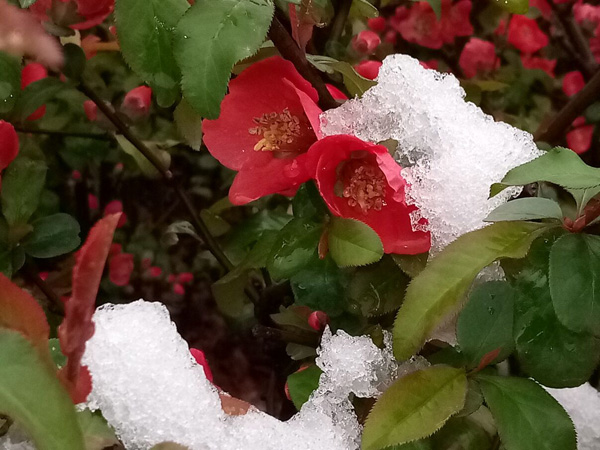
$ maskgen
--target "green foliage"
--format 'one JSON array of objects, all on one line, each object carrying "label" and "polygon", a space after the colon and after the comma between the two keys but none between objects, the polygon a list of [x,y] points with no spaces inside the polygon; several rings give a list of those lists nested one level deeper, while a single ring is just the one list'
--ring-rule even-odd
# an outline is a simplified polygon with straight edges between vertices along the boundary
[{"label": "green foliage", "polygon": [[221,101],[225,95],[231,71],[235,63],[255,53],[263,42],[269,28],[274,10],[274,4],[269,0],[221,0],[217,2],[210,0],[198,0],[188,11],[177,25],[174,44],[176,58],[182,73],[182,87],[185,98],[198,113],[209,119],[216,119],[219,115]]},{"label": "green foliage", "polygon": [[10,165],[6,170],[2,178],[2,189],[1,193],[2,209],[3,214],[9,225],[13,226],[17,224],[26,224],[38,207],[40,196],[44,186],[47,168],[45,163],[27,158],[19,155]]},{"label": "green foliage", "polygon": [[68,87],[69,83],[60,81],[58,78],[48,77],[29,84],[21,93],[15,106],[13,113],[14,119],[22,122],[40,107],[51,100],[61,91]]},{"label": "green foliage", "polygon": [[62,72],[68,77],[74,80],[79,80],[84,72],[86,64],[86,56],[82,48],[78,45],[68,43],[63,46],[63,53],[65,60]]},{"label": "green foliage", "polygon": [[431,439],[433,443],[432,450],[492,450],[493,437],[496,431],[490,412],[487,408],[481,407],[471,415],[464,417],[451,417],[440,431],[433,435]]},{"label": "green foliage", "polygon": [[572,332],[559,321],[553,308],[548,279],[548,271],[550,248],[561,233],[557,232],[542,237],[534,242],[527,258],[519,261],[506,261],[503,266],[511,283],[517,292],[514,333],[517,355],[521,369],[541,383],[551,387],[572,387],[580,385],[590,377],[600,358],[600,341],[590,334]]},{"label": "green foliage", "polygon": [[321,369],[317,365],[312,365],[288,376],[287,383],[290,396],[296,408],[299,410],[302,406],[309,398],[313,391],[319,387],[319,380],[322,373]]},{"label": "green foliage", "polygon": [[203,134],[202,131],[202,117],[197,113],[193,109],[185,99],[182,99],[178,105],[174,112],[174,118],[178,129],[187,144],[193,149],[197,151],[201,148]]},{"label": "green foliage", "polygon": [[497,4],[502,8],[511,13],[518,14],[526,14],[529,9],[529,0],[495,0],[496,4]]},{"label": "green foliage", "polygon": [[549,281],[550,291],[554,308],[557,316],[561,323],[572,331],[590,333],[600,337],[600,237],[586,234],[566,234],[558,239],[550,251]]},{"label": "green foliage", "polygon": [[173,31],[178,22],[189,7],[189,3],[185,0],[116,0],[115,7],[115,16],[118,28],[120,48],[123,56],[128,65],[146,82],[150,85],[159,105],[163,107],[167,107],[173,104],[179,96],[180,71],[176,63],[172,47]]},{"label": "green foliage", "polygon": [[17,58],[4,52],[0,52],[0,113],[6,113],[12,110],[19,96],[20,92],[21,75],[20,62]]},{"label": "green foliage", "polygon": [[87,409],[77,412],[77,418],[84,437],[85,446],[85,450],[103,450],[120,444],[120,442],[116,436],[114,431],[98,411],[94,413]]},{"label": "green foliage", "polygon": [[576,435],[570,418],[557,401],[539,385],[533,381],[528,379],[509,377],[502,377],[482,374],[477,376],[477,380],[481,385],[485,400],[495,419],[502,442],[507,450],[577,450]]},{"label": "green foliage", "polygon": [[467,388],[466,371],[445,366],[434,366],[429,368],[416,371],[399,379],[387,389],[374,405],[365,424],[362,442],[362,450],[376,450],[385,448],[389,446],[403,444],[426,437],[438,430],[449,418],[463,407]]},{"label": "green foliage", "polygon": [[357,220],[339,218],[333,217],[329,228],[328,237],[329,248],[332,258],[340,267],[357,266],[366,265],[379,261],[383,255],[384,251],[382,243],[376,232],[367,225]]},{"label": "green foliage", "polygon": [[446,316],[456,310],[469,286],[481,269],[501,258],[519,258],[525,256],[530,244],[547,227],[541,224],[522,222],[499,222],[482,229],[465,234],[446,247],[412,282],[408,287],[404,303],[398,313],[394,326],[394,355],[401,360],[405,360],[419,350],[429,335]]},{"label": "green foliage", "polygon": [[77,248],[81,242],[79,236],[80,228],[78,223],[72,216],[62,213],[50,215],[32,222],[33,230],[22,243],[26,252],[30,255],[37,258],[49,258],[65,254]]},{"label": "green foliage", "polygon": [[318,69],[324,72],[331,73],[337,72],[343,76],[344,85],[351,97],[360,96],[370,88],[376,84],[376,82],[365,78],[359,75],[353,67],[349,63],[325,56],[313,55],[307,55],[307,59]]},{"label": "green foliage", "polygon": [[28,341],[19,333],[0,329],[0,411],[12,417],[27,430],[39,450],[62,450],[66,449],[83,450],[84,446],[82,434],[78,424],[74,406],[55,374],[51,372]]},{"label": "green foliage", "polygon": [[500,361],[506,358],[514,349],[513,332],[514,293],[509,283],[497,281],[485,283],[477,287],[471,292],[468,302],[460,314],[457,324],[457,338],[462,353],[467,357],[468,367],[476,367],[485,354],[497,349],[502,349],[494,361]]},{"label": "green foliage", "polygon": [[562,220],[563,214],[559,204],[553,200],[539,197],[531,197],[527,198],[522,198],[510,201],[499,206],[486,217],[483,221],[490,222],[527,220],[550,219]]}]

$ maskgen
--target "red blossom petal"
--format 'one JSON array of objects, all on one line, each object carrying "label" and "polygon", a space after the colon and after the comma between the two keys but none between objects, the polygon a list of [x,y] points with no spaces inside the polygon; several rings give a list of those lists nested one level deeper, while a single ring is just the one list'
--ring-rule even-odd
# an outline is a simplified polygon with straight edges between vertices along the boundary
[{"label": "red blossom petal", "polygon": [[466,78],[472,78],[481,73],[489,73],[499,67],[500,62],[495,53],[495,47],[493,43],[476,38],[471,38],[462,51],[459,60],[459,64]]},{"label": "red blossom petal", "polygon": [[586,125],[575,128],[566,135],[567,146],[571,149],[577,154],[581,154],[589,150],[594,131],[594,125]]},{"label": "red blossom petal", "polygon": [[451,0],[444,0],[442,3],[442,17],[441,21],[442,29],[441,33],[445,43],[452,43],[456,37],[463,36],[471,36],[474,31],[470,21],[470,15],[472,7],[471,0],[461,0],[453,4],[452,4]]},{"label": "red blossom petal", "polygon": [[97,120],[98,118],[98,109],[96,104],[91,100],[86,100],[83,104],[84,111],[86,116],[88,120],[93,122]]},{"label": "red blossom petal", "polygon": [[528,55],[521,55],[521,61],[524,68],[529,69],[540,69],[547,73],[550,77],[555,78],[554,70],[558,60],[551,60],[539,57],[532,57]]},{"label": "red blossom petal", "polygon": [[548,37],[539,27],[537,23],[534,19],[530,19],[522,15],[513,15],[508,26],[508,42],[521,51],[528,54],[534,53],[548,45],[549,41]]},{"label": "red blossom petal", "polygon": [[585,81],[583,76],[580,71],[571,71],[566,74],[563,80],[562,87],[564,93],[568,96],[572,96],[579,92],[585,85]]},{"label": "red blossom petal", "polygon": [[425,0],[412,5],[409,10],[396,9],[396,19],[390,23],[400,34],[406,41],[416,43],[422,46],[434,49],[440,49],[445,41],[442,38],[442,24],[437,18],[431,6]]},{"label": "red blossom petal", "polygon": [[149,273],[152,278],[157,278],[161,276],[162,272],[162,268],[154,266],[153,266],[149,268]]},{"label": "red blossom petal", "polygon": [[439,64],[439,62],[435,59],[429,59],[431,60],[424,61],[420,61],[420,65],[425,68],[427,69],[438,70]]},{"label": "red blossom petal", "polygon": [[179,283],[175,283],[173,286],[173,292],[179,295],[184,295],[185,293],[185,289],[183,285]]},{"label": "red blossom petal", "polygon": [[326,84],[327,89],[334,99],[339,100],[347,100],[348,98],[343,92],[336,87],[330,84]]},{"label": "red blossom petal", "polygon": [[203,351],[195,348],[190,348],[190,351],[195,360],[199,365],[203,367],[205,375],[208,381],[213,382],[213,375],[207,360]]},{"label": "red blossom petal", "polygon": [[99,208],[99,203],[98,199],[95,195],[91,194],[88,194],[88,205],[90,209],[95,210]]},{"label": "red blossom petal", "polygon": [[291,3],[289,5],[289,13],[292,35],[292,36],[300,48],[304,51],[308,42],[312,37],[315,22],[310,11],[300,6],[301,12],[297,13],[297,8],[295,4]]},{"label": "red blossom petal", "polygon": [[190,272],[186,272],[179,274],[177,278],[178,282],[185,284],[190,283],[193,281],[194,277],[192,273]]},{"label": "red blossom petal", "polygon": [[313,311],[308,318],[308,323],[310,327],[317,331],[322,331],[330,322],[330,318],[325,312],[321,311]]},{"label": "red blossom petal", "polygon": [[[121,200],[113,200],[106,205],[104,211],[104,215],[119,213],[123,212],[123,207]],[[127,216],[123,213],[120,217],[117,227],[120,228],[126,224],[127,220]]]},{"label": "red blossom petal", "polygon": [[101,42],[101,37],[91,34],[84,37],[81,41],[81,46],[84,52],[87,60],[93,57],[97,54],[97,49],[96,44]]},{"label": "red blossom petal", "polygon": [[[48,75],[47,69],[42,65],[38,63],[30,63],[25,66],[22,71],[21,80],[21,89],[25,89],[28,85],[32,83],[43,79],[47,77]],[[26,120],[31,121],[37,120],[41,118],[45,115],[46,110],[46,106],[42,105],[35,111],[29,116],[28,116]]]},{"label": "red blossom petal", "polygon": [[134,268],[134,255],[127,253],[121,253],[111,257],[109,264],[109,278],[111,282],[117,286],[125,286],[129,284],[131,275]]},{"label": "red blossom petal", "polygon": [[360,54],[364,55],[368,55],[374,52],[379,45],[381,44],[381,40],[378,34],[370,30],[364,30],[359,33],[352,39],[351,43],[353,50]]},{"label": "red blossom petal", "polygon": [[65,318],[57,330],[62,352],[67,358],[67,364],[59,371],[59,376],[69,389],[74,402],[79,402],[85,399],[90,390],[91,385],[86,384],[86,374],[82,375],[81,362],[87,340],[94,334],[94,325],[92,318],[95,308],[96,298],[105,264],[119,218],[119,214],[114,214],[103,218],[91,229],[85,243],[77,254],[77,258],[72,277],[72,293],[70,298],[65,304]]},{"label": "red blossom petal", "polygon": [[375,80],[377,77],[382,64],[380,61],[369,60],[363,61],[356,65],[354,67],[357,73],[366,79]]},{"label": "red blossom petal", "polygon": [[367,24],[368,28],[373,31],[379,33],[383,32],[386,28],[386,20],[385,18],[380,16],[375,18],[368,19]]},{"label": "red blossom petal", "polygon": [[140,86],[133,89],[126,94],[121,107],[121,111],[132,120],[138,120],[148,116],[151,106],[152,88],[145,86]]},{"label": "red blossom petal", "polygon": [[[416,210],[415,206],[406,204],[404,196],[405,181],[400,174],[400,167],[389,154],[385,147],[368,143],[352,136],[338,135],[324,138],[313,145],[308,153],[308,166],[314,174],[321,195],[334,215],[345,218],[350,218],[362,221],[374,229],[381,239],[386,253],[416,254],[428,251],[430,247],[430,234],[419,231],[413,231],[409,214]],[[338,172],[341,163],[358,157],[375,161],[385,178],[385,204],[380,210],[372,209],[365,212],[349,204],[347,199],[338,195]]]},{"label": "red blossom petal", "polygon": [[12,162],[19,152],[19,141],[18,136],[12,124],[11,123],[0,120],[0,171],[4,170]]},{"label": "red blossom petal", "polygon": [[530,4],[529,2],[530,7],[534,7],[538,9],[541,13],[543,17],[547,19],[551,16],[552,12],[550,4],[545,0],[530,0]]}]

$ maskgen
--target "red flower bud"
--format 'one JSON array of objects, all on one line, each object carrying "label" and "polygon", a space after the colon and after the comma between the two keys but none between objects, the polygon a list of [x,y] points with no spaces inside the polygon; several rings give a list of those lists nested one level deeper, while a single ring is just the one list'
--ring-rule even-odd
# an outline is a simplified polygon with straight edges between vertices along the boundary
[{"label": "red flower bud", "polygon": [[535,53],[542,48],[548,45],[549,39],[539,27],[537,23],[534,19],[530,19],[522,15],[513,15],[508,26],[508,42],[524,53],[529,54]]},{"label": "red flower bud", "polygon": [[91,194],[88,194],[88,205],[90,209],[95,210],[99,208],[99,204],[98,199],[95,195]]},{"label": "red flower bud", "polygon": [[308,323],[310,327],[317,331],[321,331],[330,323],[330,319],[328,315],[322,311],[315,311],[310,314],[308,319]]},{"label": "red flower bud", "polygon": [[162,273],[162,269],[161,268],[156,266],[153,266],[149,268],[149,273],[152,278],[156,278],[160,277]]},{"label": "red flower bud", "polygon": [[203,367],[205,375],[208,381],[213,382],[213,375],[207,360],[203,351],[195,348],[190,348],[191,353],[197,363],[198,364]]},{"label": "red flower bud", "polygon": [[132,120],[136,121],[146,117],[149,115],[151,105],[152,89],[146,86],[140,86],[133,89],[127,93],[121,106],[121,111]]},{"label": "red flower bud", "polygon": [[[119,212],[123,212],[123,206],[121,201],[117,200],[113,200],[107,204],[104,210],[104,216],[111,214],[114,214]],[[127,217],[125,213],[122,213],[117,224],[117,229],[125,225],[127,221]]]},{"label": "red flower bud", "polygon": [[476,38],[471,38],[462,51],[459,60],[459,64],[466,78],[472,78],[481,73],[488,73],[493,71],[499,67],[500,62],[495,53],[495,47],[493,43]]},{"label": "red flower bud", "polygon": [[131,275],[134,268],[134,255],[127,253],[121,253],[111,257],[109,264],[109,278],[112,283],[118,286],[124,286],[129,284]]},{"label": "red flower bud", "polygon": [[184,295],[185,293],[185,289],[182,284],[178,283],[175,283],[173,286],[173,292],[179,295]]},{"label": "red flower bud", "polygon": [[397,32],[394,30],[388,30],[385,34],[383,40],[388,43],[392,44],[396,44],[397,42]]},{"label": "red flower bud", "polygon": [[577,154],[581,154],[589,150],[594,131],[594,125],[586,125],[575,128],[566,135],[567,146],[571,149]]},{"label": "red flower bud", "polygon": [[357,53],[367,55],[373,53],[380,44],[381,40],[379,36],[374,32],[369,30],[364,30],[366,31],[362,31],[352,39],[352,47]]},{"label": "red flower bud", "polygon": [[[30,63],[25,66],[22,71],[21,78],[21,89],[25,89],[28,85],[32,83],[43,79],[47,77],[48,73],[45,67],[38,63]],[[45,115],[46,110],[46,106],[42,105],[25,120],[32,121],[37,120],[41,118]]]},{"label": "red flower bud", "polygon": [[563,80],[562,87],[564,93],[568,96],[573,96],[582,89],[585,85],[585,81],[581,72],[577,71],[571,71],[566,74]]},{"label": "red flower bud", "polygon": [[193,278],[193,274],[189,272],[186,272],[179,274],[177,278],[178,282],[184,284],[192,282],[194,277]]},{"label": "red flower bud", "polygon": [[533,57],[529,55],[521,55],[521,61],[524,68],[529,69],[540,69],[546,72],[550,77],[554,78],[554,69],[558,60],[551,60],[539,57]]},{"label": "red flower bud", "polygon": [[379,33],[383,32],[386,28],[386,20],[385,18],[380,16],[375,18],[368,19],[367,24],[368,28],[373,31]]},{"label": "red flower bud", "polygon": [[86,100],[83,104],[84,111],[86,116],[88,120],[93,122],[97,120],[98,116],[98,109],[96,104],[91,100]]},{"label": "red flower bud", "polygon": [[368,60],[367,61],[363,61],[356,65],[354,67],[357,73],[363,77],[371,80],[375,80],[378,75],[382,63],[378,61]]},{"label": "red flower bud", "polygon": [[0,171],[4,170],[12,162],[19,152],[19,141],[18,136],[12,124],[11,123],[0,120]]}]

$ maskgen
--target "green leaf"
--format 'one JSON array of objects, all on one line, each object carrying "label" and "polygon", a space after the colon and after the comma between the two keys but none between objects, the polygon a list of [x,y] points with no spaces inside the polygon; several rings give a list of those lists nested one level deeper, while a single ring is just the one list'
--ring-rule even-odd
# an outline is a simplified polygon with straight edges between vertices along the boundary
[{"label": "green leaf", "polygon": [[569,189],[585,189],[594,187],[600,185],[600,169],[589,166],[584,163],[576,153],[569,149],[557,147],[537,158],[529,162],[510,170],[500,183],[504,185],[519,186],[541,181],[550,182]]},{"label": "green leaf", "polygon": [[458,238],[433,259],[423,271],[416,277],[408,287],[404,303],[398,313],[394,326],[394,355],[401,360],[407,359],[420,349],[425,341],[438,324],[449,314],[456,310],[469,286],[480,270],[500,258],[520,258],[525,256],[531,242],[542,232],[547,229],[546,225],[526,222],[499,222],[479,230],[468,233]]},{"label": "green leaf", "polygon": [[345,305],[344,290],[346,283],[346,279],[345,275],[337,266],[329,256],[322,260],[316,258],[307,266],[295,274],[290,278],[292,289],[297,305],[302,305],[307,306],[314,310],[321,310],[333,317],[339,315],[343,310]]},{"label": "green leaf", "polygon": [[509,12],[515,14],[526,14],[529,10],[529,0],[494,0],[500,7]]},{"label": "green leaf", "polygon": [[77,418],[84,437],[85,445],[85,450],[103,450],[120,444],[120,442],[116,436],[114,431],[98,411],[94,413],[87,409],[77,412]]},{"label": "green leaf", "polygon": [[176,58],[182,73],[182,87],[185,98],[198,113],[209,119],[216,119],[219,115],[221,102],[226,92],[231,71],[235,63],[254,54],[261,46],[269,28],[274,11],[274,4],[269,0],[198,0],[188,11],[177,25],[174,44]]},{"label": "green leaf", "polygon": [[549,284],[553,305],[559,320],[568,328],[576,332],[585,332],[600,336],[600,237],[581,233],[583,234],[567,234],[558,239],[550,251]]},{"label": "green leaf", "polygon": [[200,211],[201,219],[205,222],[210,234],[214,237],[219,237],[224,235],[231,230],[231,225],[225,220],[220,216],[214,213],[209,209],[204,209]]},{"label": "green leaf", "polygon": [[63,82],[56,78],[48,77],[29,84],[21,93],[15,106],[15,110],[13,114],[15,115],[15,120],[24,121],[41,106],[53,99],[60,91],[66,89],[70,84]]},{"label": "green leaf", "polygon": [[19,0],[19,3],[22,9],[30,8],[29,7],[37,2],[37,0]]},{"label": "green leaf", "polygon": [[21,75],[20,60],[17,58],[4,52],[0,52],[0,113],[6,113],[12,110],[20,94]]},{"label": "green leaf", "polygon": [[54,363],[57,367],[59,369],[65,366],[67,361],[67,357],[62,353],[60,346],[60,342],[58,338],[52,338],[48,340],[49,346],[50,354]]},{"label": "green leaf", "polygon": [[415,255],[405,255],[395,254],[391,255],[394,261],[400,268],[407,275],[412,278],[416,277],[426,266],[429,254],[427,253],[423,253]]},{"label": "green leaf", "polygon": [[51,372],[28,341],[20,333],[0,329],[0,412],[8,415],[23,426],[35,443],[38,450],[63,450],[67,449],[84,450],[83,437],[76,418],[75,409],[66,390],[62,386],[55,373]]},{"label": "green leaf", "polygon": [[528,256],[525,260],[503,262],[503,268],[518,294],[516,301],[514,335],[518,360],[522,370],[542,384],[552,387],[575,387],[588,380],[600,360],[600,341],[590,334],[573,332],[560,323],[553,308],[548,281],[548,270],[550,250],[559,235],[564,233],[561,229],[556,232],[538,239],[532,245]]},{"label": "green leaf", "polygon": [[384,253],[383,246],[381,240],[375,231],[367,225],[357,220],[338,218],[332,218],[328,234],[329,250],[334,261],[341,267],[358,266],[370,264],[379,261]]},{"label": "green leaf", "polygon": [[320,377],[323,372],[317,365],[311,365],[292,374],[287,379],[287,383],[290,396],[296,408],[300,410],[303,404],[307,401],[314,390],[318,388]]},{"label": "green leaf", "polygon": [[486,283],[476,287],[471,293],[468,302],[462,311],[457,322],[457,338],[461,351],[467,358],[469,368],[477,366],[484,355],[501,347],[500,355],[495,359],[496,363],[506,358],[514,350],[513,330],[514,293],[510,285],[506,282],[495,281]]},{"label": "green leaf", "polygon": [[316,258],[318,242],[322,231],[320,226],[297,219],[292,219],[280,232],[277,239],[273,245],[272,251],[267,263],[267,268],[272,277],[276,280],[286,279],[291,277],[306,266]]},{"label": "green leaf", "polygon": [[[119,145],[123,151],[134,159],[142,173],[149,178],[157,178],[161,175],[151,162],[126,138],[122,135],[116,133],[115,137]],[[167,151],[149,146],[148,149],[158,157],[165,166],[169,167],[171,159],[170,155]]]},{"label": "green leaf", "polygon": [[501,440],[507,450],[577,450],[576,435],[571,419],[561,406],[553,397],[534,381],[528,379],[511,377],[503,377],[479,374],[477,379],[481,386],[486,401],[496,422]]},{"label": "green leaf", "polygon": [[489,425],[494,423],[488,409],[482,407],[470,416],[464,417],[451,417],[441,430],[432,436],[433,446],[433,450],[491,450],[494,435],[489,432],[495,432],[494,427]]},{"label": "green leaf", "polygon": [[180,71],[176,63],[172,47],[173,31],[178,22],[189,7],[187,0],[116,0],[115,13],[119,36],[119,42],[122,54],[128,65],[152,88],[158,103],[161,107],[168,107],[176,101],[179,95]]},{"label": "green leaf", "polygon": [[2,207],[2,211],[9,225],[21,224],[25,224],[36,210],[39,204],[40,196],[44,186],[47,168],[43,162],[30,159],[22,156],[15,159],[6,170],[2,178],[2,188],[1,193]]},{"label": "green leaf", "polygon": [[350,14],[352,17],[363,18],[374,18],[379,16],[379,12],[377,8],[367,0],[353,0],[351,5]]},{"label": "green leaf", "polygon": [[343,76],[344,84],[351,96],[360,96],[370,88],[377,84],[375,81],[367,79],[359,75],[353,67],[348,63],[344,61],[339,61],[333,58],[317,55],[307,55],[307,59],[318,69],[324,72],[330,73],[337,72]]},{"label": "green leaf", "polygon": [[203,135],[202,130],[202,117],[197,113],[193,109],[185,99],[182,99],[175,110],[174,115],[175,122],[180,133],[185,140],[186,143],[194,150],[199,151],[201,147]]},{"label": "green leaf", "polygon": [[81,46],[72,43],[68,43],[63,46],[64,63],[62,71],[65,76],[74,80],[79,80],[81,77],[85,69],[87,61],[86,56]]},{"label": "green leaf", "polygon": [[540,197],[531,197],[529,198],[521,198],[510,201],[499,206],[490,213],[484,220],[487,222],[510,221],[546,219],[550,218],[562,221],[563,214],[559,204],[552,200]]},{"label": "green leaf", "polygon": [[52,215],[41,218],[31,224],[34,228],[32,233],[28,235],[22,243],[26,252],[31,256],[38,258],[52,258],[72,251],[79,246],[81,241],[79,235],[80,231],[80,227],[78,223],[72,216],[62,213]]},{"label": "green leaf", "polygon": [[448,419],[452,415],[462,409],[465,400],[467,381],[464,369],[457,369],[446,366],[433,366],[426,369],[416,371],[399,379],[390,386],[376,402],[365,424],[362,441],[362,450],[377,450],[390,446],[408,443],[429,436],[440,428]]},{"label": "green leaf", "polygon": [[328,209],[319,193],[319,192],[314,182],[310,181],[303,184],[298,190],[292,200],[292,206],[294,217],[307,220],[313,220],[317,222],[322,222],[323,218],[328,214]]}]

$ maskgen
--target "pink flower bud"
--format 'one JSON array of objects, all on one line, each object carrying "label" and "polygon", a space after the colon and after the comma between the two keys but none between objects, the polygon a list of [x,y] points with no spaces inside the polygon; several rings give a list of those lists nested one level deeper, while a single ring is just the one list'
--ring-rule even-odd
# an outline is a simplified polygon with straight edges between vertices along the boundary
[{"label": "pink flower bud", "polygon": [[184,273],[179,274],[177,279],[179,283],[180,283],[184,284],[192,282],[194,277],[192,273],[188,272],[184,272]]},{"label": "pink flower bud", "polygon": [[374,32],[369,30],[366,30],[361,32],[353,38],[351,43],[352,47],[357,53],[361,54],[368,55],[374,52],[376,48],[380,45],[381,41],[380,37]]},{"label": "pink flower bud", "polygon": [[367,79],[374,80],[378,76],[379,70],[382,64],[382,62],[370,60],[366,60],[368,61],[363,61],[354,67],[358,74]]},{"label": "pink flower bud", "polygon": [[594,125],[583,125],[575,128],[566,135],[567,147],[568,147],[578,154],[581,154],[585,152],[590,148],[593,135],[594,131]]},{"label": "pink flower bud", "polygon": [[19,152],[19,141],[18,136],[12,124],[11,123],[0,120],[0,171],[4,170],[12,162]]},{"label": "pink flower bud", "polygon": [[50,272],[44,271],[43,272],[39,272],[39,274],[38,274],[41,280],[46,281],[48,277],[49,273]]},{"label": "pink flower bud", "polygon": [[179,283],[175,283],[173,286],[173,292],[177,294],[178,295],[184,295],[185,293],[185,289],[183,285]]},{"label": "pink flower bud", "polygon": [[156,266],[153,266],[149,268],[149,273],[152,278],[156,278],[160,277],[162,273],[162,269],[161,268]]},{"label": "pink flower bud", "polygon": [[[111,214],[114,214],[119,212],[123,212],[123,206],[121,201],[117,200],[113,200],[107,204],[104,210],[104,216]],[[122,213],[117,225],[117,228],[120,228],[125,225],[127,221],[127,217],[125,213]]]},{"label": "pink flower bud", "polygon": [[96,104],[91,100],[88,100],[84,101],[83,106],[85,114],[89,121],[94,122],[98,119],[98,109]]},{"label": "pink flower bud", "polygon": [[134,255],[126,253],[120,253],[112,257],[109,262],[109,278],[112,283],[118,286],[124,286],[129,284],[131,275],[134,268]]},{"label": "pink flower bud", "polygon": [[397,42],[397,32],[394,30],[388,30],[385,34],[383,40],[388,43],[395,45]]},{"label": "pink flower bud", "polygon": [[203,367],[205,375],[208,381],[213,382],[213,375],[207,360],[203,351],[195,348],[190,348],[191,353],[197,363],[198,364]]},{"label": "pink flower bud", "polygon": [[322,311],[315,311],[310,314],[308,319],[308,323],[310,327],[317,331],[322,331],[330,322],[329,316]]},{"label": "pink flower bud", "polygon": [[80,180],[82,177],[81,172],[77,170],[73,170],[71,177],[75,180]]},{"label": "pink flower bud", "polygon": [[121,106],[121,111],[132,120],[136,121],[148,116],[151,105],[152,89],[146,86],[140,86],[133,89],[127,93]]},{"label": "pink flower bud", "polygon": [[173,274],[169,274],[167,280],[170,283],[174,283],[176,279],[176,276]]},{"label": "pink flower bud", "polygon": [[99,207],[99,203],[98,199],[95,195],[91,194],[88,194],[88,204],[89,208],[93,210],[97,210]]},{"label": "pink flower bud", "polygon": [[[25,66],[22,71],[21,78],[21,89],[25,89],[28,85],[32,83],[43,79],[47,77],[48,73],[45,67],[38,63],[30,63]],[[42,105],[25,120],[32,121],[37,120],[41,118],[45,115],[46,110],[46,106]]]},{"label": "pink flower bud", "polygon": [[368,19],[367,24],[368,28],[373,31],[379,33],[383,32],[385,30],[386,26],[386,20],[385,18],[380,16],[375,18]]},{"label": "pink flower bud", "polygon": [[585,81],[581,72],[577,71],[571,71],[566,74],[563,80],[562,87],[564,93],[568,96],[572,96],[579,92],[585,85]]}]

